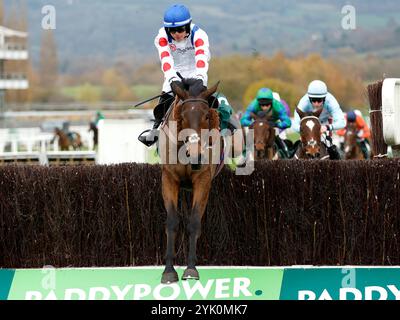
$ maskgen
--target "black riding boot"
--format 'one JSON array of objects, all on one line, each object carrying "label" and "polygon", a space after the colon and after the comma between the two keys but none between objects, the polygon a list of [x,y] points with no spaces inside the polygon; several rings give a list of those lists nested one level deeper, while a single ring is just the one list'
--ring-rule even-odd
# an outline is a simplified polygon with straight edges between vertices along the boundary
[{"label": "black riding boot", "polygon": [[155,120],[152,129],[148,129],[144,131],[139,135],[138,140],[144,144],[149,147],[153,145],[158,139],[159,130],[157,130],[159,126],[162,122],[163,118],[173,101],[174,97],[166,93],[162,93],[164,94],[160,97],[159,104],[154,108],[153,113]]},{"label": "black riding boot", "polygon": [[280,135],[276,135],[275,138],[275,142],[278,148],[278,151],[281,156],[282,159],[288,159],[290,156],[289,151],[286,145],[283,141],[279,136]]},{"label": "black riding boot", "polygon": [[364,140],[360,141],[360,145],[362,153],[363,153],[364,159],[369,159],[369,153],[368,148],[366,144],[366,142],[367,141]]},{"label": "black riding boot", "polygon": [[327,148],[328,153],[331,160],[340,160],[341,158],[338,150],[336,145],[332,145],[332,146]]},{"label": "black riding boot", "polygon": [[330,136],[326,136],[327,143],[326,141],[327,151],[329,155],[331,161],[332,160],[339,160],[341,159],[340,154],[336,145],[334,144],[333,143],[332,139]]}]

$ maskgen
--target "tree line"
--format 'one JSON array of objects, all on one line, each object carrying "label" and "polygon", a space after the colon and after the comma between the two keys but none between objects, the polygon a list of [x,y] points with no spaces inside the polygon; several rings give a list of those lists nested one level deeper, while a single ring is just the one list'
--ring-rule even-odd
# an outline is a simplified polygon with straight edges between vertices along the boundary
[{"label": "tree line", "polygon": [[[335,95],[344,109],[356,108],[367,109],[367,101],[365,93],[365,86],[369,82],[400,74],[400,58],[395,56],[391,58],[381,58],[372,54],[361,55],[349,48],[342,48],[333,55],[324,57],[316,53],[296,55],[288,55],[279,51],[273,55],[268,56],[257,52],[253,54],[237,54],[211,57],[209,73],[209,85],[221,80],[220,90],[228,99],[236,110],[243,110],[253,98],[260,87],[268,87],[280,93],[281,97],[286,100],[293,111],[298,101],[306,91],[308,83],[316,78],[326,82],[330,92]],[[133,87],[151,88],[142,94],[157,94],[161,88],[163,77],[156,54],[150,64],[147,56],[144,60],[139,57],[134,60],[129,57],[111,57],[113,64],[103,64],[101,60],[90,57],[92,68],[84,68],[73,73],[61,72],[56,41],[52,30],[42,30],[40,53],[40,63],[33,67],[31,59],[27,61],[8,61],[6,65],[10,68],[19,68],[26,71],[30,86],[28,90],[8,90],[6,97],[7,103],[25,103],[72,102],[130,101],[134,102],[143,97]],[[0,24],[16,30],[27,31],[27,17],[25,0],[14,1],[9,13],[5,16],[3,0],[0,0]]]}]

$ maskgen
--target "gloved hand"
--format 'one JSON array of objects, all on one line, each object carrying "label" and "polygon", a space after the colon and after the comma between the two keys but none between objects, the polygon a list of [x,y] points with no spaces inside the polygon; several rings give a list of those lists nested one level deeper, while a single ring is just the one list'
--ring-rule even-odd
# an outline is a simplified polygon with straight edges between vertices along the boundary
[{"label": "gloved hand", "polygon": [[171,82],[171,89],[173,85],[175,85],[182,89],[183,90],[185,90],[185,87],[183,83],[181,82],[183,81],[179,81],[175,80]]},{"label": "gloved hand", "polygon": [[265,117],[266,116],[266,112],[264,111],[258,111],[257,114],[258,117],[261,118]]},{"label": "gloved hand", "polygon": [[203,80],[198,78],[198,79],[195,80],[193,84],[193,85],[198,86],[204,86],[203,81]]},{"label": "gloved hand", "polygon": [[203,80],[201,79],[184,79],[183,82],[184,86],[186,90],[189,90],[189,88],[192,88],[193,92],[201,92],[205,90],[206,90],[206,88],[203,83]]},{"label": "gloved hand", "polygon": [[273,121],[268,121],[268,124],[272,127],[279,127],[277,123]]}]

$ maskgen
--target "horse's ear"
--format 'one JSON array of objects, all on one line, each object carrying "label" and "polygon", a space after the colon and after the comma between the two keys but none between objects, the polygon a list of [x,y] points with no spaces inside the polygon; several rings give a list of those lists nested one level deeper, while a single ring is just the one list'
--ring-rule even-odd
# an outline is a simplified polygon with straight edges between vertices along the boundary
[{"label": "horse's ear", "polygon": [[323,107],[320,107],[320,108],[313,112],[313,115],[317,117],[318,119],[323,110]]},{"label": "horse's ear", "polygon": [[208,89],[201,93],[200,97],[207,100],[208,98],[209,97],[216,92],[217,89],[220,82],[218,81],[214,86]]},{"label": "horse's ear", "polygon": [[306,115],[305,112],[301,111],[297,106],[295,110],[297,112],[300,117],[300,119],[304,117]]},{"label": "horse's ear", "polygon": [[183,90],[179,85],[174,82],[171,83],[171,88],[175,95],[177,95],[181,100],[185,100],[187,99],[189,95],[187,91]]}]

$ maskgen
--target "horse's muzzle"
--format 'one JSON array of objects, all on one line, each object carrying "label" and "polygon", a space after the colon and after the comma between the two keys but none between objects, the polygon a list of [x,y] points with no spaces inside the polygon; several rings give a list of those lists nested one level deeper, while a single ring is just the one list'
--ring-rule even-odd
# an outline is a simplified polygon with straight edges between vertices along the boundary
[{"label": "horse's muzzle", "polygon": [[187,138],[185,143],[186,149],[186,155],[189,159],[190,164],[199,164],[201,163],[202,155],[203,155],[205,151],[205,147],[202,146],[200,142],[201,142],[201,138],[197,134],[193,134]]},{"label": "horse's muzzle", "polygon": [[311,159],[315,159],[320,157],[320,153],[319,152],[317,153],[312,154],[310,153],[306,153],[309,158]]}]

